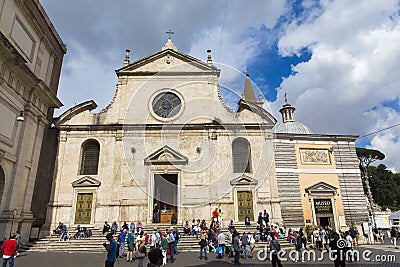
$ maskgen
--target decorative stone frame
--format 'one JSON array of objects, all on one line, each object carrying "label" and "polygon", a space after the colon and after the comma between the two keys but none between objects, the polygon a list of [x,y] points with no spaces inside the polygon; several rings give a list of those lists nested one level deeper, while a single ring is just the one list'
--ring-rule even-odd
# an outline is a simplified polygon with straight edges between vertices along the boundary
[{"label": "decorative stone frame", "polygon": [[300,148],[299,151],[301,162],[301,164],[308,165],[331,165],[332,163],[330,154],[331,150],[327,149],[304,148],[303,148]]},{"label": "decorative stone frame", "polygon": [[311,206],[311,210],[313,222],[313,225],[318,225],[317,219],[317,215],[315,211],[314,203],[314,199],[322,199],[331,200],[333,219],[334,226],[333,224],[332,226],[336,231],[338,231],[340,227],[338,214],[337,209],[336,201],[337,191],[338,188],[324,182],[319,182],[305,189],[305,191],[308,195],[309,201]]},{"label": "decorative stone frame", "polygon": [[77,201],[77,197],[79,193],[91,193],[92,195],[92,203],[91,216],[90,223],[88,224],[81,224],[82,227],[92,227],[95,223],[96,206],[97,198],[97,193],[98,189],[101,184],[101,182],[100,181],[89,176],[85,176],[72,182],[71,184],[73,188],[73,201],[71,209],[70,226],[75,225],[75,216]]},{"label": "decorative stone frame", "polygon": [[[177,90],[168,88],[164,88],[164,89],[157,90],[150,98],[148,105],[149,110],[152,116],[159,121],[164,122],[169,122],[175,120],[181,115],[185,108],[185,103],[184,98]],[[156,97],[163,93],[172,93],[176,95],[180,100],[181,104],[180,103],[181,107],[177,114],[175,116],[168,118],[164,118],[159,116],[154,112],[153,107],[153,102]]]}]

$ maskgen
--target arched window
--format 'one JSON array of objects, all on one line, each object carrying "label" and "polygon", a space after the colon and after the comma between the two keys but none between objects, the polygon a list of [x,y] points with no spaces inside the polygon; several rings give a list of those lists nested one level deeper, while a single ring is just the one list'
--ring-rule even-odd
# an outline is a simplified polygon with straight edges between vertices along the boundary
[{"label": "arched window", "polygon": [[100,144],[95,140],[92,139],[85,141],[82,146],[80,175],[96,175],[98,172],[98,164],[99,160]]},{"label": "arched window", "polygon": [[244,138],[239,137],[241,138],[236,138],[232,143],[233,168],[233,172],[236,173],[240,173],[251,172],[251,152],[250,143]]},{"label": "arched window", "polygon": [[0,167],[0,205],[1,203],[2,198],[5,185],[5,175],[3,170],[1,166]]}]

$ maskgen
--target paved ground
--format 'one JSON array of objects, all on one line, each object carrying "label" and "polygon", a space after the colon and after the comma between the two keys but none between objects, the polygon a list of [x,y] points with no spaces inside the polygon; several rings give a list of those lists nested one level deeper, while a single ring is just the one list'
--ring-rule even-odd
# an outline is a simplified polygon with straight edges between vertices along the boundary
[{"label": "paved ground", "polygon": [[[59,267],[99,267],[104,266],[105,253],[99,253],[95,254],[89,253],[65,253],[49,252],[45,253],[35,252],[25,252],[16,258],[15,263],[15,267]],[[362,258],[362,254],[367,249],[373,253],[369,257],[372,261],[361,260],[361,262],[348,264],[346,265],[351,266],[400,266],[400,250],[395,250],[392,246],[386,245],[371,245],[356,247],[360,254],[360,258]],[[176,261],[172,264],[167,264],[174,267],[193,266],[233,266],[232,259],[219,260],[215,258],[215,253],[210,254],[208,261],[198,259],[198,254],[194,253],[182,253],[176,256]],[[284,266],[288,265],[293,266],[333,266],[333,264],[326,255],[324,261],[314,262],[310,262],[307,260],[303,263],[294,263],[290,260],[284,263]],[[272,266],[269,260],[263,261],[256,259],[251,259],[245,260],[241,259],[242,266]],[[129,263],[121,258],[115,266],[120,267],[137,266],[137,263]],[[376,262],[376,256],[384,257],[392,262],[380,263]],[[320,258],[320,252],[316,251],[316,258]],[[144,264],[147,265],[147,259]]]}]

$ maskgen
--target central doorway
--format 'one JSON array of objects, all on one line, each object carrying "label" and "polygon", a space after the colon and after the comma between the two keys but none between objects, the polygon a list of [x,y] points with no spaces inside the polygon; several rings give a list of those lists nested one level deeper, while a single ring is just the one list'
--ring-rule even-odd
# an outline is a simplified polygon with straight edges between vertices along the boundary
[{"label": "central doorway", "polygon": [[159,215],[159,219],[160,223],[170,222],[173,215],[178,217],[177,210],[177,204],[178,192],[177,188],[178,182],[178,174],[154,174],[154,192],[153,205],[157,203],[160,210]]}]

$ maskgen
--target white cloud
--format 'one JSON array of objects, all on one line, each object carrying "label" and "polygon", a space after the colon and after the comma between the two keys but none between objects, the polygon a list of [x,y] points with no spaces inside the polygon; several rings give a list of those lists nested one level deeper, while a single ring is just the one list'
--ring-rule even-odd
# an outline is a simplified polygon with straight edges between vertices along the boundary
[{"label": "white cloud", "polygon": [[[83,47],[81,47],[77,44],[71,44],[68,49],[74,53],[75,57],[68,58],[64,61],[60,83],[64,90],[59,90],[58,96],[62,101],[64,103],[68,103],[69,105],[60,110],[58,110],[57,115],[70,108],[74,105],[97,97],[100,91],[102,97],[105,101],[111,102],[113,95],[114,95],[117,81],[113,69],[106,65],[102,64],[100,59],[91,54]],[[100,109],[105,107],[98,106]]]},{"label": "white cloud", "polygon": [[301,21],[295,20],[288,25],[278,44],[282,55],[300,54],[303,48],[311,49],[312,55],[311,60],[293,66],[294,74],[283,80],[278,92],[278,99],[273,105],[275,112],[280,107],[284,92],[288,92],[290,102],[297,107],[296,117],[317,132],[324,133],[359,134],[369,132],[379,124],[379,120],[371,120],[365,112],[375,107],[382,108],[379,103],[399,97],[400,74],[400,45],[400,23],[396,14],[399,10],[398,1],[361,1],[353,2],[350,6],[348,1],[339,0],[337,1],[321,1],[321,8],[308,11],[315,14],[310,20]]},{"label": "white cloud", "polygon": [[[287,92],[290,103],[296,107],[296,119],[303,122],[317,133],[365,134],[398,121],[399,114],[396,110],[385,107],[382,103],[400,97],[400,33],[399,4],[397,0],[371,1],[322,0],[318,2],[309,0],[301,2],[305,11],[296,18],[288,4],[281,0],[228,1],[223,37],[220,50],[221,30],[225,8],[225,1],[206,0],[202,1],[121,1],[117,3],[100,0],[94,6],[92,1],[59,1],[41,0],[46,10],[69,49],[65,58],[58,96],[66,106],[63,110],[88,99],[94,99],[102,109],[109,103],[115,91],[116,76],[113,71],[123,64],[125,47],[131,49],[131,59],[135,60],[161,49],[167,38],[164,32],[170,29],[174,31],[173,41],[179,50],[205,60],[207,48],[212,48],[213,60],[244,71],[271,41],[279,38],[278,46],[281,56],[300,54],[307,48],[312,54],[311,60],[293,66],[293,74],[284,79],[278,90],[277,100],[271,104],[274,115],[279,119],[279,110],[283,101],[283,94]],[[389,159],[389,149],[398,145],[397,139],[390,136],[394,132],[384,132],[373,139],[371,145],[384,152]],[[229,82],[242,80],[241,76],[234,71],[223,74],[220,81],[239,94],[243,83],[231,87]],[[280,34],[273,35],[284,19],[290,19]],[[273,31],[266,34],[265,27]]]},{"label": "white cloud", "polygon": [[[58,114],[78,102],[86,101],[86,95],[90,96],[98,103],[101,108],[106,106],[115,90],[115,75],[113,70],[122,66],[125,48],[131,48],[131,60],[135,60],[159,50],[165,43],[167,36],[165,32],[170,29],[174,31],[173,40],[179,50],[188,53],[206,61],[206,50],[210,47],[213,51],[213,59],[242,70],[258,53],[259,36],[252,36],[252,33],[261,27],[273,27],[282,13],[286,11],[285,2],[278,0],[265,1],[257,0],[250,3],[246,1],[228,1],[221,50],[219,46],[221,35],[221,31],[225,10],[225,1],[206,0],[202,1],[180,1],[176,0],[166,1],[120,1],[116,3],[110,1],[98,0],[94,6],[92,1],[58,1],[42,0],[42,3],[63,39],[70,48],[65,58],[63,75],[72,72],[74,76],[61,77],[59,95],[65,106]],[[81,69],[93,70],[97,68],[103,68],[94,80]],[[77,52],[76,47],[82,48],[84,52]],[[91,60],[85,60],[80,57],[91,58]],[[108,71],[107,75],[103,75],[104,71]],[[74,81],[80,81],[80,85]]]},{"label": "white cloud", "polygon": [[400,172],[400,162],[398,159],[400,148],[400,140],[398,137],[400,134],[400,130],[395,131],[391,132],[380,135],[375,136],[371,141],[371,145],[366,148],[376,149],[380,151],[385,154],[385,159],[382,161],[375,161],[375,165],[381,164],[385,164],[391,171],[398,173]]}]

